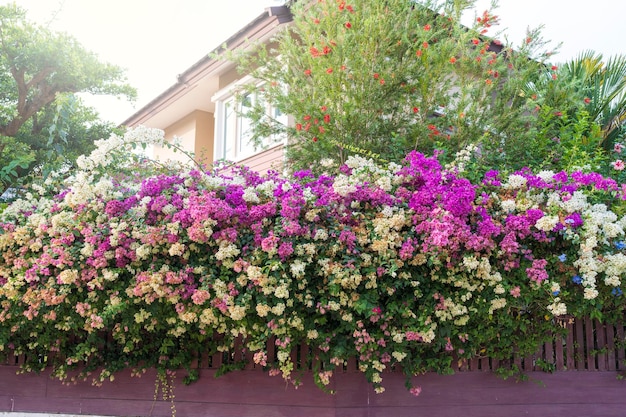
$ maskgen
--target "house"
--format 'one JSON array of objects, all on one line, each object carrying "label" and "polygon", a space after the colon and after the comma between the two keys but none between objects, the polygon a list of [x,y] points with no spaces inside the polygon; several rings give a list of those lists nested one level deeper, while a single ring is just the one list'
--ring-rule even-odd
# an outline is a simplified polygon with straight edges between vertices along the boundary
[{"label": "house", "polygon": [[[283,145],[274,143],[265,149],[257,149],[248,142],[246,120],[240,117],[235,110],[235,92],[237,85],[250,79],[243,74],[238,73],[235,63],[213,57],[224,53],[227,49],[233,51],[244,51],[256,42],[268,42],[275,33],[292,20],[291,12],[287,6],[268,7],[264,12],[224,42],[225,47],[218,48],[195,63],[177,78],[177,82],[127,119],[121,124],[128,127],[144,126],[161,129],[165,132],[166,139],[178,138],[184,150],[193,152],[199,161],[208,164],[220,159],[225,159],[246,165],[255,171],[264,172],[271,168],[278,168],[283,159]],[[184,157],[166,148],[154,148],[154,156],[159,159],[179,159]],[[276,117],[288,120],[286,115],[272,114]],[[268,108],[268,112],[275,112],[278,110]]]}]

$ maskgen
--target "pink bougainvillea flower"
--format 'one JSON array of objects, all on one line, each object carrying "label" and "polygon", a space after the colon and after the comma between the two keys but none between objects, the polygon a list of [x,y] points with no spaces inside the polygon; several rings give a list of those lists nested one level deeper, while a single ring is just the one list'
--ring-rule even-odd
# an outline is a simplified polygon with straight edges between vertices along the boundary
[{"label": "pink bougainvillea flower", "polygon": [[621,160],[618,159],[618,160],[612,162],[611,164],[614,169],[614,170],[621,171],[626,167],[625,163]]},{"label": "pink bougainvillea flower", "polygon": [[521,290],[519,286],[517,286],[510,290],[511,297],[512,295],[515,299],[516,298],[520,297],[521,293]]}]

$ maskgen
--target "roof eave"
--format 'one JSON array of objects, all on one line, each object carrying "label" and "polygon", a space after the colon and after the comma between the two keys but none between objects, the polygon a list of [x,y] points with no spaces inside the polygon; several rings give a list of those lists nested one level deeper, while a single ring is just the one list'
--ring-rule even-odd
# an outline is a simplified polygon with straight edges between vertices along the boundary
[{"label": "roof eave", "polygon": [[198,79],[214,73],[231,68],[236,64],[228,61],[213,58],[213,56],[221,55],[226,51],[245,47],[249,40],[262,40],[263,29],[272,26],[277,27],[294,19],[288,6],[275,6],[267,8],[256,18],[230,37],[219,46],[199,60],[182,73],[178,75],[176,83],[163,92],[121,123],[122,126],[136,126],[143,123],[174,100],[188,88],[190,84],[195,83]]}]

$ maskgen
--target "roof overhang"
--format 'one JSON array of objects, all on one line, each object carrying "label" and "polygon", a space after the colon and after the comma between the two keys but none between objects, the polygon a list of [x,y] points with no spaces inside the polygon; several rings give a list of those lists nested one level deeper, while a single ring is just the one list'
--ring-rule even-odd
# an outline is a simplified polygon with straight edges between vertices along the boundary
[{"label": "roof overhang", "polygon": [[274,35],[281,25],[292,21],[293,17],[287,5],[268,8],[255,19],[225,41],[222,45],[198,61],[177,77],[177,82],[136,112],[121,124],[130,127],[141,125],[164,129],[197,109],[212,113],[214,104],[209,100],[219,89],[219,77],[236,66],[234,62],[212,56],[221,56],[228,50],[245,50],[257,42],[267,41]]}]

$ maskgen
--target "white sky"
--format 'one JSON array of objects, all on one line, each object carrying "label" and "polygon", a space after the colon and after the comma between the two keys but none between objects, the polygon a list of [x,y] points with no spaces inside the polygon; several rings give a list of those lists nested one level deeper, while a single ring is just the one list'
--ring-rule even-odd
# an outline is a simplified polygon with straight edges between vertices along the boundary
[{"label": "white sky", "polygon": [[[98,54],[102,60],[126,68],[129,83],[138,89],[139,99],[134,105],[112,98],[98,98],[87,102],[98,110],[102,118],[120,123],[176,82],[176,77],[261,13],[265,7],[281,4],[279,0],[0,0],[0,4],[16,3],[27,10],[29,19],[41,24],[49,24],[50,29],[67,32],[78,39],[86,48]],[[544,25],[543,38],[563,45],[554,62],[564,61],[589,48],[607,56],[626,53],[626,0],[501,0],[496,14],[501,17],[501,28],[506,28],[510,40],[517,44],[523,38],[526,28]],[[477,0],[476,9],[481,12],[490,6],[491,0]]]}]

